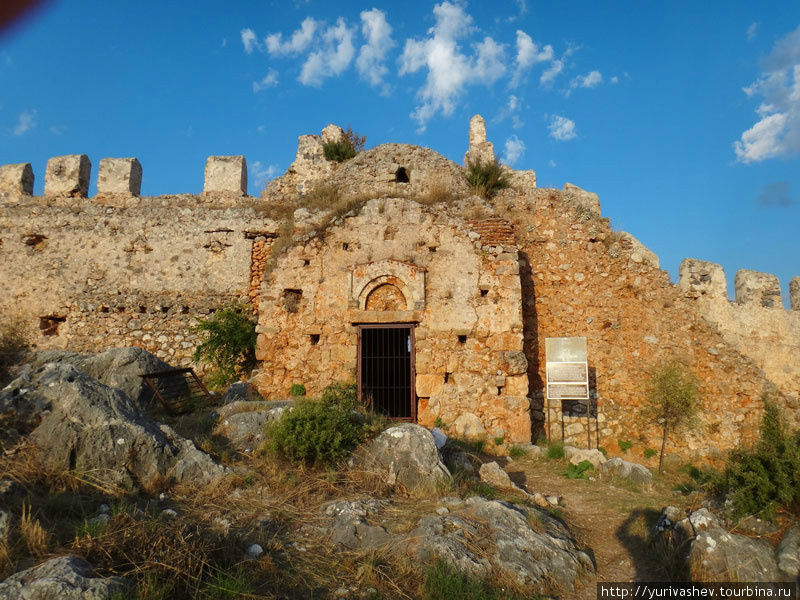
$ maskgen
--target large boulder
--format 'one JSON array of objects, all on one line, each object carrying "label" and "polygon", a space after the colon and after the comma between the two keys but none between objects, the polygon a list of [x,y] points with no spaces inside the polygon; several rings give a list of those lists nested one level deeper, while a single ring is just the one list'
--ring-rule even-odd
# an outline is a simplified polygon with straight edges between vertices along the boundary
[{"label": "large boulder", "polygon": [[223,475],[226,471],[188,440],[180,437],[168,426],[155,423],[144,416],[141,407],[118,389],[106,386],[70,364],[50,363],[27,375],[16,379],[0,393],[0,419],[24,433],[30,432],[29,438],[41,451],[42,460],[51,468],[91,472],[103,482],[130,490],[155,488],[168,481],[203,485]]},{"label": "large boulder", "polygon": [[244,452],[252,451],[262,444],[265,440],[264,426],[268,423],[279,419],[288,406],[293,404],[289,401],[252,401],[237,400],[220,408],[218,421],[213,433],[225,439],[234,449]]},{"label": "large boulder", "polygon": [[373,499],[354,501],[343,500],[332,503],[326,507],[324,514],[328,522],[326,529],[330,534],[331,541],[350,550],[364,548],[372,548],[381,546],[393,540],[393,536],[387,532],[384,527],[369,524],[366,518],[379,509],[385,502]]},{"label": "large boulder", "polygon": [[774,552],[769,543],[760,539],[753,539],[740,535],[730,533],[718,526],[712,526],[701,531],[693,541],[689,553],[690,574],[693,581],[705,581],[726,582],[737,581],[760,582],[773,582],[781,580]]},{"label": "large boulder", "polygon": [[565,457],[569,460],[571,464],[577,465],[586,460],[590,462],[595,469],[599,469],[607,460],[601,451],[597,449],[584,449],[571,446],[564,446]]},{"label": "large boulder", "polygon": [[116,597],[124,596],[129,587],[124,579],[117,577],[103,578],[95,577],[91,565],[77,556],[68,555],[51,559],[37,566],[15,574],[0,582],[0,600],[109,600],[116,595]]},{"label": "large boulder", "polygon": [[31,369],[35,370],[48,363],[55,362],[73,365],[104,384],[121,390],[132,400],[147,408],[151,408],[155,403],[154,393],[142,378],[143,374],[169,370],[175,368],[140,347],[128,347],[126,348],[112,348],[96,355],[54,350],[38,352],[31,361]]},{"label": "large boulder", "polygon": [[624,479],[632,483],[642,490],[648,490],[652,487],[653,478],[652,473],[645,466],[635,463],[629,462],[617,457],[605,461],[601,466],[601,473],[607,476]]},{"label": "large boulder", "polygon": [[787,578],[793,581],[800,581],[800,527],[795,525],[787,529],[777,548],[777,559],[778,567],[783,575]]},{"label": "large boulder", "polygon": [[264,399],[253,385],[248,382],[242,381],[231,384],[227,389],[222,401],[224,405],[230,404],[236,402],[242,401],[251,402],[264,400]]},{"label": "large boulder", "polygon": [[522,586],[533,587],[540,591],[550,591],[552,587],[563,586],[573,592],[579,583],[594,573],[594,566],[589,555],[581,550],[565,525],[544,511],[532,508],[522,508],[502,501],[490,500],[475,496],[465,501],[463,507],[448,514],[423,517],[408,537],[407,550],[423,563],[438,557],[465,573],[478,577],[485,577],[493,572]]},{"label": "large boulder", "polygon": [[526,492],[521,489],[512,481],[507,473],[503,468],[499,466],[497,462],[491,462],[482,464],[479,469],[479,476],[482,481],[497,489],[502,489],[514,491],[526,494]]},{"label": "large boulder", "polygon": [[370,442],[360,447],[354,455],[353,466],[377,473],[385,483],[392,485],[399,484],[412,493],[428,493],[435,490],[438,481],[451,478],[450,472],[443,463],[431,432],[425,428],[415,424],[408,423],[387,429]]}]

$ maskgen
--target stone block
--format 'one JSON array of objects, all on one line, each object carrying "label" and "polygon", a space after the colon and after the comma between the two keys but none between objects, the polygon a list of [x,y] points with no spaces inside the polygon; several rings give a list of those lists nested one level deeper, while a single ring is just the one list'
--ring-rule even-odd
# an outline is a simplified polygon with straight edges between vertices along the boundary
[{"label": "stone block", "polygon": [[596,193],[590,192],[583,189],[576,185],[566,182],[562,188],[562,192],[566,194],[579,204],[579,205],[600,217],[601,214],[601,209],[599,197]]},{"label": "stone block", "polygon": [[755,305],[770,308],[782,308],[780,284],[778,279],[775,275],[743,269],[739,269],[735,277],[735,284],[736,303],[744,305]]},{"label": "stone block", "polygon": [[464,159],[464,164],[494,162],[495,157],[492,143],[486,140],[486,128],[485,121],[482,116],[475,114],[470,121],[469,130],[469,148]]},{"label": "stone block", "polygon": [[69,155],[54,157],[48,160],[46,167],[45,180],[45,196],[50,197],[62,196],[77,197],[87,197],[91,170],[91,163],[87,155]]},{"label": "stone block", "polygon": [[796,311],[800,311],[800,277],[793,277],[789,284],[790,302],[791,309]]},{"label": "stone block", "polygon": [[242,195],[247,195],[247,169],[244,155],[236,156],[208,156],[205,168],[204,193],[215,192],[230,192]]},{"label": "stone block", "polygon": [[727,299],[727,285],[724,270],[719,264],[690,258],[685,258],[681,263],[679,269],[679,287],[687,296],[694,297],[707,296]]},{"label": "stone block", "polygon": [[0,166],[0,195],[10,195],[14,196],[23,195],[33,195],[34,174],[30,163],[20,163]]},{"label": "stone block", "polygon": [[113,194],[139,195],[141,191],[142,169],[141,165],[136,158],[104,158],[99,162],[97,188],[98,194],[108,193]]}]

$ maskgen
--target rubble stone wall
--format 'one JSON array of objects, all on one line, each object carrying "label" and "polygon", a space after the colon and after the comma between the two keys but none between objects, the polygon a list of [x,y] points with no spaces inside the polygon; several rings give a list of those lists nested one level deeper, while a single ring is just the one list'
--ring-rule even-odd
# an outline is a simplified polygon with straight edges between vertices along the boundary
[{"label": "rubble stone wall", "polygon": [[36,348],[67,348],[78,351],[97,352],[113,346],[138,345],[175,364],[188,365],[198,340],[190,328],[200,318],[237,299],[247,301],[252,277],[251,256],[263,252],[263,244],[277,229],[276,223],[252,207],[215,204],[213,196],[183,196],[146,198],[114,197],[51,199],[29,196],[10,199],[0,206],[0,275],[4,290],[0,305],[3,315],[19,315],[35,335]]},{"label": "rubble stone wall", "polygon": [[[528,383],[523,348],[520,277],[516,247],[497,243],[497,236],[507,236],[508,223],[472,228],[463,219],[450,217],[440,206],[435,211],[413,201],[400,199],[378,199],[368,202],[358,214],[335,221],[330,230],[295,244],[277,260],[275,268],[266,274],[260,295],[257,358],[261,363],[255,380],[259,389],[267,394],[288,393],[292,384],[302,383],[312,396],[334,381],[354,381],[357,374],[358,323],[415,323],[416,354],[415,358],[418,422],[431,427],[438,418],[458,435],[497,439],[501,444],[530,441]],[[388,283],[394,290],[373,305],[379,310],[370,310],[370,292]]]}]

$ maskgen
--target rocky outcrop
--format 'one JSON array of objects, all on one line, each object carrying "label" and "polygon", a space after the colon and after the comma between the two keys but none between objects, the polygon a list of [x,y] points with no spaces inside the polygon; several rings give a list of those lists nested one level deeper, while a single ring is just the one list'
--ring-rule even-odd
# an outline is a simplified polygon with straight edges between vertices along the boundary
[{"label": "rocky outcrop", "polygon": [[800,580],[800,527],[795,525],[787,529],[778,546],[776,556],[778,568],[784,576],[794,581]]},{"label": "rocky outcrop", "polygon": [[601,466],[601,473],[608,476],[627,480],[643,490],[647,490],[651,488],[653,480],[652,473],[645,467],[636,463],[629,462],[617,457],[605,461]]},{"label": "rocky outcrop", "polygon": [[0,583],[0,600],[109,600],[115,595],[123,594],[129,589],[126,581],[119,577],[103,578],[95,577],[91,565],[77,556],[69,555],[51,559],[44,563],[11,576]]},{"label": "rocky outcrop", "polygon": [[748,538],[744,536],[730,533],[718,526],[712,526],[699,533],[691,545],[689,556],[690,573],[693,580],[725,582],[734,581],[771,582],[780,580],[775,554],[769,543],[764,540]]},{"label": "rocky outcrop", "polygon": [[264,426],[268,423],[279,419],[287,407],[291,405],[290,401],[235,401],[220,408],[218,422],[212,433],[226,439],[231,446],[238,451],[249,452],[255,449],[266,440]]},{"label": "rocky outcrop", "polygon": [[504,502],[473,496],[449,514],[423,517],[416,528],[409,534],[408,549],[421,561],[426,562],[437,556],[463,572],[478,577],[485,577],[494,571],[504,578],[508,578],[523,586],[531,586],[543,591],[560,586],[573,591],[580,581],[595,572],[590,556],[581,550],[565,525],[544,511],[523,508]]},{"label": "rocky outcrop", "polygon": [[153,488],[167,481],[204,485],[223,475],[225,471],[190,441],[182,438],[166,425],[160,425],[146,418],[138,405],[117,389],[106,386],[68,363],[44,365],[26,377],[19,377],[0,393],[0,416],[12,427],[24,433],[30,433],[29,438],[40,450],[43,462],[54,469],[91,471],[104,483],[130,490]]},{"label": "rocky outcrop", "polygon": [[327,528],[332,542],[348,549],[371,548],[383,545],[394,539],[392,535],[388,533],[384,527],[372,525],[367,522],[366,517],[378,510],[386,502],[373,499],[359,501],[342,500],[329,505],[325,510],[324,514],[329,520]]},{"label": "rocky outcrop", "polygon": [[595,469],[599,469],[607,460],[605,456],[598,449],[583,449],[572,446],[564,446],[565,457],[569,460],[571,464],[577,465],[586,460],[590,462]]},{"label": "rocky outcrop", "polygon": [[173,367],[142,348],[129,347],[127,348],[112,348],[96,355],[75,353],[66,351],[44,351],[36,354],[30,364],[32,371],[50,362],[71,364],[105,385],[119,389],[139,405],[146,408],[152,408],[155,403],[153,392],[142,378],[143,374],[169,370]]},{"label": "rocky outcrop", "polygon": [[443,463],[432,434],[426,429],[418,425],[408,423],[387,429],[369,443],[360,447],[354,455],[353,465],[375,473],[386,483],[392,485],[399,484],[412,494],[428,493],[434,490],[438,481],[451,478],[450,472]]}]

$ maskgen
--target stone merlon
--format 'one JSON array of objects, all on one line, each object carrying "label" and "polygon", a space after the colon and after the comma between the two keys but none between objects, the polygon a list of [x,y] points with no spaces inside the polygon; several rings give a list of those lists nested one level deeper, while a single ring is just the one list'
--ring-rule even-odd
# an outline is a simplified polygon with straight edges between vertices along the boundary
[{"label": "stone merlon", "polygon": [[18,196],[19,195],[33,195],[34,174],[30,163],[20,163],[0,166],[0,195]]},{"label": "stone merlon", "polygon": [[795,277],[791,279],[789,284],[790,302],[791,309],[795,311],[800,311],[800,277]]},{"label": "stone merlon", "polygon": [[47,162],[45,176],[45,196],[50,197],[66,196],[71,197],[87,197],[91,170],[91,163],[87,155],[67,155],[50,158]]},{"label": "stone merlon", "polygon": [[242,195],[247,195],[247,169],[244,155],[236,156],[208,156],[205,168],[204,193],[215,192],[230,192]]},{"label": "stone merlon", "polygon": [[141,190],[142,172],[142,166],[136,158],[103,158],[99,164],[97,187],[98,194],[116,194],[139,195]]},{"label": "stone merlon", "polygon": [[679,269],[679,287],[690,297],[706,296],[727,299],[727,286],[725,273],[721,265],[714,263],[686,257],[681,263]]},{"label": "stone merlon", "polygon": [[781,294],[779,280],[775,275],[742,269],[737,272],[735,279],[735,285],[736,303],[741,304],[759,305],[768,308],[782,308]]}]

